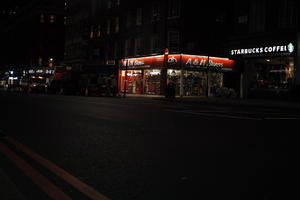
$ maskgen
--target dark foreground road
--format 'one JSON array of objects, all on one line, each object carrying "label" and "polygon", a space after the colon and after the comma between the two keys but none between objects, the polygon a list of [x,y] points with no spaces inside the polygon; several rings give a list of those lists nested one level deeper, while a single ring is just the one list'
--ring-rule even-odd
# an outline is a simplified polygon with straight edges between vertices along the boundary
[{"label": "dark foreground road", "polygon": [[[110,199],[117,200],[151,200],[202,199],[206,200],[233,199],[286,199],[294,193],[292,162],[296,157],[292,157],[294,149],[292,144],[298,131],[300,115],[296,110],[278,110],[263,108],[232,107],[182,103],[140,98],[104,98],[11,94],[0,94],[1,115],[0,120],[0,128],[4,134],[13,138],[29,147],[34,152],[55,164]],[[28,199],[51,199],[6,156],[0,151],[0,167],[15,184],[22,194]],[[26,154],[6,141],[2,136],[2,142],[55,185],[64,193],[73,199],[91,199],[47,169],[29,158]]]}]

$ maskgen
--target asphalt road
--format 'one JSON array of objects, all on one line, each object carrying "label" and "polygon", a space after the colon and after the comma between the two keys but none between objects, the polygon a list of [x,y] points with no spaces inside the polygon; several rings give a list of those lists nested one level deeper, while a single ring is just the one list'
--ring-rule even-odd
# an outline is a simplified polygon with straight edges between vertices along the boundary
[{"label": "asphalt road", "polygon": [[[292,194],[294,190],[292,164],[294,147],[291,141],[295,141],[300,115],[297,110],[291,110],[233,106],[235,107],[156,100],[149,98],[107,98],[43,95],[13,94],[0,93],[0,103],[1,107],[0,128],[4,134],[12,137],[26,145],[44,158],[54,163],[109,198],[115,200],[150,200],[201,199],[209,200],[224,199],[285,199]],[[26,199],[51,199],[29,179],[4,155],[0,153],[0,165],[2,169],[12,180]],[[90,199],[73,187],[58,178],[22,153],[11,147],[17,153],[73,199]]]}]

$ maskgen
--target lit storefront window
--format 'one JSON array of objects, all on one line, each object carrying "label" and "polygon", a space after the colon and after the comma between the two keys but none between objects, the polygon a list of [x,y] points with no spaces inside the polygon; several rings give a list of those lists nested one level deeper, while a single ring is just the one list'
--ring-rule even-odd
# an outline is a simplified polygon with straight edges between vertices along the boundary
[{"label": "lit storefront window", "polygon": [[253,74],[251,80],[251,88],[254,89],[288,89],[291,83],[294,78],[294,61],[293,57],[280,57],[276,58],[258,59],[254,61],[253,70],[252,68]]},{"label": "lit storefront window", "polygon": [[197,71],[185,70],[184,75],[184,88],[185,96],[202,96],[206,95],[207,81],[207,73],[203,71]]},{"label": "lit storefront window", "polygon": [[144,91],[145,94],[160,94],[160,88],[161,74],[161,70],[156,69],[153,69],[149,70],[145,70],[144,73],[144,78],[145,82]]},{"label": "lit storefront window", "polygon": [[218,88],[223,87],[223,79],[224,73],[232,72],[235,65],[234,61],[227,58],[222,58],[190,55],[184,54],[165,54],[154,56],[142,57],[123,59],[121,66],[119,80],[119,89],[122,93],[126,89],[126,93],[137,94],[141,94],[160,95],[165,93],[167,84],[175,85],[176,95],[185,96],[206,96],[208,93],[213,95]]}]

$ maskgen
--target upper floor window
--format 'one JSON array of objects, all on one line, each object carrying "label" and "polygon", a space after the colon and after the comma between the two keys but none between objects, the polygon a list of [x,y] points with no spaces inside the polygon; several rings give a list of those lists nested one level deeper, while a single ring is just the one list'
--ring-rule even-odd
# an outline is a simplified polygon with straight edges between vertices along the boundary
[{"label": "upper floor window", "polygon": [[112,8],[112,0],[107,0],[107,7],[108,9]]},{"label": "upper floor window", "polygon": [[120,0],[114,0],[114,5],[115,7],[119,7],[120,5]]},{"label": "upper floor window", "polygon": [[142,8],[138,8],[137,10],[136,17],[136,25],[138,26],[142,25]]},{"label": "upper floor window", "polygon": [[160,8],[158,3],[154,3],[152,7],[152,17],[151,21],[158,21],[160,16]]},{"label": "upper floor window", "polygon": [[278,22],[279,28],[291,28],[297,26],[298,18],[296,2],[292,0],[287,0],[282,2],[281,8],[279,12],[278,18]]},{"label": "upper floor window", "polygon": [[141,38],[136,38],[134,41],[134,46],[135,44],[134,49],[134,55],[140,55],[141,53],[142,48],[141,47]]},{"label": "upper floor window", "polygon": [[169,49],[173,51],[177,51],[179,50],[180,40],[180,35],[179,31],[169,31],[168,34],[168,45]]},{"label": "upper floor window", "polygon": [[160,48],[159,43],[159,37],[156,35],[154,35],[151,37],[151,41],[150,48],[151,53],[159,53],[160,51],[159,46]]},{"label": "upper floor window", "polygon": [[41,14],[40,17],[40,23],[44,23],[44,14]]},{"label": "upper floor window", "polygon": [[118,33],[119,31],[119,17],[116,17],[115,22],[115,33]]},{"label": "upper floor window", "polygon": [[109,35],[111,31],[110,29],[111,25],[111,21],[109,19],[107,22],[107,35]]},{"label": "upper floor window", "polygon": [[64,3],[64,9],[67,10],[68,8],[68,2],[66,0]]},{"label": "upper floor window", "polygon": [[116,7],[114,8],[116,8],[120,6],[120,0],[107,0],[107,7],[108,9]]},{"label": "upper floor window", "polygon": [[113,52],[113,57],[116,58],[118,57],[118,42],[116,41],[114,41],[114,42],[113,46],[114,44]]},{"label": "upper floor window", "polygon": [[126,39],[125,42],[125,48],[124,51],[125,49],[124,55],[125,53],[125,57],[126,57],[130,56],[131,44],[131,40],[130,39]]},{"label": "upper floor window", "polygon": [[127,13],[126,20],[126,27],[129,28],[132,26],[132,19],[133,19],[132,15],[132,11],[130,11]]},{"label": "upper floor window", "polygon": [[249,13],[250,11],[249,18],[249,31],[253,33],[266,31],[265,30],[266,22],[266,12],[265,12],[267,5],[265,4],[267,4],[265,0],[252,0],[251,3]]},{"label": "upper floor window", "polygon": [[180,0],[169,0],[169,4],[168,17],[172,18],[175,17],[180,17],[180,7],[181,5]]},{"label": "upper floor window", "polygon": [[94,36],[94,27],[95,26],[91,25],[90,30],[90,38],[91,40]]},{"label": "upper floor window", "polygon": [[64,20],[64,25],[67,25],[68,19],[65,15]]},{"label": "upper floor window", "polygon": [[54,15],[50,15],[50,22],[51,24],[55,23],[55,16]]},{"label": "upper floor window", "polygon": [[238,20],[237,18],[239,24],[247,23],[248,21],[248,16],[246,15],[242,15],[244,16],[238,16]]},{"label": "upper floor window", "polygon": [[100,37],[101,35],[101,27],[100,23],[97,27],[97,37]]}]

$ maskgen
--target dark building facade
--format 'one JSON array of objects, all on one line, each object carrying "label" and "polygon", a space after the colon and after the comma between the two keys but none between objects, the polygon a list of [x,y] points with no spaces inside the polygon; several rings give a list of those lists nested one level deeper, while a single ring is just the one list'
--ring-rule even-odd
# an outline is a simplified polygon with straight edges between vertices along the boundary
[{"label": "dark building facade", "polygon": [[[217,2],[221,6],[215,6],[215,2],[207,2],[196,6],[194,1],[170,0],[165,0],[161,1],[155,0],[148,1],[126,0],[90,0],[85,2],[75,1],[70,1],[70,18],[71,24],[67,26],[66,37],[66,51],[65,64],[72,66],[80,65],[81,73],[89,74],[96,84],[97,76],[102,76],[112,75],[115,79],[118,75],[119,89],[123,93],[122,88],[126,88],[127,92],[133,93],[150,94],[163,94],[167,79],[164,84],[160,84],[160,90],[147,91],[146,74],[150,75],[154,82],[161,82],[159,74],[164,73],[166,78],[168,71],[165,69],[142,69],[149,66],[138,66],[127,73],[122,65],[122,60],[127,59],[157,56],[163,55],[167,48],[170,54],[182,54],[225,57],[226,53],[225,48],[227,35],[226,26],[228,18],[227,7],[230,8],[229,4]],[[207,87],[208,74],[204,67],[194,72],[185,71],[184,76],[189,77],[180,82],[178,77],[177,85],[184,84],[184,82],[193,82],[194,85],[190,84],[194,91],[200,90],[200,87]],[[81,50],[85,57],[84,62],[71,63],[68,58],[74,56],[76,57],[74,52],[70,51],[70,45],[69,41],[73,40],[74,32],[79,33],[87,30],[87,32],[81,34],[84,42],[81,42]],[[72,2],[81,4],[81,12],[85,12],[84,16],[75,11],[76,7],[72,10]],[[78,26],[80,20],[87,21],[84,27]],[[194,92],[193,95],[202,95],[207,92]],[[126,75],[128,74],[132,75],[132,80]],[[188,91],[181,95],[189,95]],[[127,86],[122,86],[127,80]],[[223,75],[220,77],[223,83]],[[177,72],[181,73],[179,68]]]},{"label": "dark building facade", "polygon": [[24,74],[38,74],[42,76],[47,72],[47,74],[51,74],[51,70],[62,61],[64,54],[65,8],[66,5],[64,1],[56,0],[37,0],[33,1],[12,1],[11,6],[17,9],[9,11],[14,15],[12,15],[1,22],[1,39],[2,49],[0,65],[0,70],[4,71],[6,70],[15,71],[16,76],[9,78],[15,82],[20,82]]},{"label": "dark building facade", "polygon": [[232,14],[231,18],[232,22],[231,33],[228,41],[228,55],[239,63],[238,67],[240,71],[240,94],[242,98],[251,97],[281,97],[288,96],[300,84],[299,69],[299,24],[300,20],[299,11],[299,2],[295,0],[283,0],[275,3],[269,0],[251,0],[247,1],[233,1]]}]

